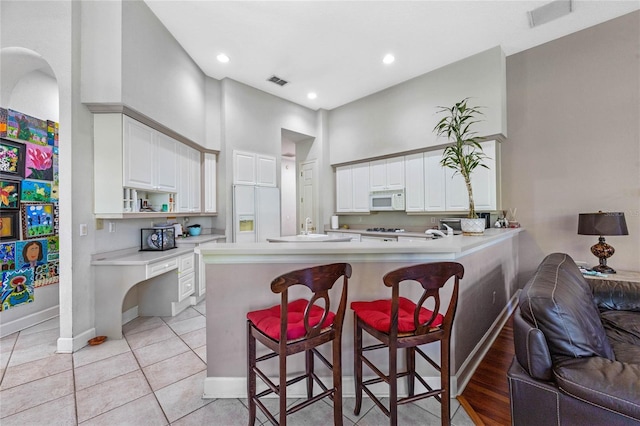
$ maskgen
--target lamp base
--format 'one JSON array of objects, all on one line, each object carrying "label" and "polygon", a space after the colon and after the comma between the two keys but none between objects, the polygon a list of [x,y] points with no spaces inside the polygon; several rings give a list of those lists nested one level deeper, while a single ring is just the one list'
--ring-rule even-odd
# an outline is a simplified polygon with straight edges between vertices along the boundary
[{"label": "lamp base", "polygon": [[590,268],[594,271],[605,274],[615,274],[616,272],[614,269],[606,265],[597,265]]}]

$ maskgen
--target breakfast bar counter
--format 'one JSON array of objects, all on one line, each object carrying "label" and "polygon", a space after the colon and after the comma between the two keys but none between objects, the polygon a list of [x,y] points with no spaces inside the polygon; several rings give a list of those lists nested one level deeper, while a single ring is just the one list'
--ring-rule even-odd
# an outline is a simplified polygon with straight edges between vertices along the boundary
[{"label": "breakfast bar counter", "polygon": [[[392,270],[413,264],[441,261],[457,261],[465,267],[465,273],[460,285],[458,307],[454,323],[451,350],[452,394],[469,379],[484,350],[515,306],[518,264],[518,236],[522,229],[487,229],[483,236],[454,236],[433,240],[405,242],[346,242],[291,243],[284,244],[256,243],[206,244],[196,248],[206,265],[207,357],[207,375],[204,386],[204,398],[246,398],[246,312],[279,304],[279,296],[271,292],[270,281],[285,272],[317,265],[346,261],[352,265],[352,276],[349,282],[348,303],[357,300],[372,300],[391,297],[390,291],[382,282],[383,275]],[[353,395],[353,313],[348,309],[343,330],[343,360],[344,396]],[[303,359],[294,358],[288,362],[292,371],[304,369]],[[302,288],[290,295],[290,300],[299,297],[309,297],[307,288]],[[437,375],[429,366],[425,371],[425,378],[436,379]],[[421,294],[421,289],[413,288],[405,296],[414,298]],[[438,346],[426,347],[426,352],[435,355],[439,352]],[[451,292],[443,294],[442,306],[446,306]],[[266,371],[277,377],[277,361],[272,368]],[[298,392],[304,396],[305,390],[303,384]],[[298,396],[294,386],[292,397]]]}]

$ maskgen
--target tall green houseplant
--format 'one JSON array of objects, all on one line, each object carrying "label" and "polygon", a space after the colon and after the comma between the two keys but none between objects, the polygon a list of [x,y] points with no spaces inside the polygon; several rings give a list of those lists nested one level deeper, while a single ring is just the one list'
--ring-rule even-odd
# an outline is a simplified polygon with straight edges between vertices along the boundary
[{"label": "tall green houseplant", "polygon": [[472,131],[473,125],[479,122],[478,116],[484,114],[480,111],[480,107],[475,107],[468,105],[468,97],[450,107],[439,106],[438,114],[447,114],[438,122],[433,131],[440,137],[446,137],[452,144],[447,146],[444,150],[443,156],[440,162],[443,167],[447,167],[462,175],[467,189],[469,201],[469,211],[468,218],[475,219],[476,215],[471,180],[471,174],[478,167],[489,168],[482,162],[486,157],[480,144],[481,139],[475,136],[476,132]]}]

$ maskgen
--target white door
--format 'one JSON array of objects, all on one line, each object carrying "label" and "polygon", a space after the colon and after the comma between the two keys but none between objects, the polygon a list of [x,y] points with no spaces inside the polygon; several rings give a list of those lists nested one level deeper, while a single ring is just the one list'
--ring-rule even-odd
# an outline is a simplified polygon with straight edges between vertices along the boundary
[{"label": "white door", "polygon": [[126,116],[123,117],[124,170],[124,186],[139,189],[155,189],[154,175],[156,160],[155,155],[154,130],[149,127]]},{"label": "white door", "polygon": [[189,165],[190,169],[189,174],[189,196],[190,200],[189,207],[190,212],[201,212],[201,199],[202,195],[201,188],[201,153],[197,150],[189,147]]},{"label": "white door", "polygon": [[300,170],[299,179],[299,191],[300,197],[299,210],[299,231],[303,231],[306,218],[311,218],[311,223],[309,229],[310,232],[321,233],[318,226],[316,210],[316,203],[314,191],[316,162],[314,161],[307,162],[304,162],[299,165]]},{"label": "white door", "polygon": [[349,212],[353,211],[353,181],[352,166],[341,166],[336,168],[336,212]]},{"label": "white door", "polygon": [[156,186],[159,191],[172,192],[176,192],[177,188],[177,180],[178,150],[179,142],[168,136],[158,132],[156,135]]},{"label": "white door", "polygon": [[405,165],[406,185],[405,192],[406,212],[420,212],[425,210],[425,185],[423,152],[411,155],[405,156]]},{"label": "white door", "polygon": [[424,152],[424,175],[425,197],[424,207],[426,211],[446,211],[445,201],[446,193],[445,169],[440,163],[443,154],[443,150]]},{"label": "white door", "polygon": [[369,199],[370,201],[369,193],[370,183],[369,164],[367,161],[367,163],[355,164],[352,166],[353,176],[353,212],[369,212]]},{"label": "white door", "polygon": [[255,185],[256,183],[256,155],[253,153],[237,151],[233,151],[233,168],[234,184]]}]

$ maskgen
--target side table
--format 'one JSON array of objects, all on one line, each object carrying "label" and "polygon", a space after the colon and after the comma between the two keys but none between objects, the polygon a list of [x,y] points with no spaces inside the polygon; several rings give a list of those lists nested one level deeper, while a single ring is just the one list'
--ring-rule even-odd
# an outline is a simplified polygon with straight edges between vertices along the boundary
[{"label": "side table", "polygon": [[586,279],[593,280],[613,281],[620,282],[624,282],[635,283],[640,285],[640,272],[634,271],[617,271],[617,274],[607,274],[606,273],[607,277],[595,276],[587,275],[583,275]]}]

